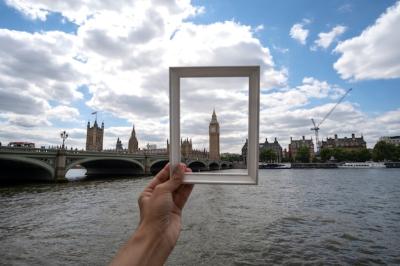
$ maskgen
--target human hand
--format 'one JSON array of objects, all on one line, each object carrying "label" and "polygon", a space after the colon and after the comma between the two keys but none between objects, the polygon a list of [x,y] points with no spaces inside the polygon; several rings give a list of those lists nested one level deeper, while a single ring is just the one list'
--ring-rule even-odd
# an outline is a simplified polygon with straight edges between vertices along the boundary
[{"label": "human hand", "polygon": [[168,164],[158,173],[141,194],[138,201],[140,210],[140,219],[139,228],[155,234],[162,239],[163,244],[171,250],[172,250],[176,243],[181,229],[181,218],[182,210],[193,188],[193,184],[183,184],[184,172],[191,172],[191,169],[186,167],[184,164],[179,164],[173,171],[172,177],[170,179],[170,168]]},{"label": "human hand", "polygon": [[130,239],[120,250],[110,265],[163,265],[174,247],[180,234],[181,226],[181,218],[182,210],[193,188],[193,184],[183,184],[184,172],[191,172],[191,169],[182,164],[178,165],[174,170],[170,179],[170,168],[168,164],[155,176],[141,194],[138,200],[140,211],[140,221],[137,229]]}]

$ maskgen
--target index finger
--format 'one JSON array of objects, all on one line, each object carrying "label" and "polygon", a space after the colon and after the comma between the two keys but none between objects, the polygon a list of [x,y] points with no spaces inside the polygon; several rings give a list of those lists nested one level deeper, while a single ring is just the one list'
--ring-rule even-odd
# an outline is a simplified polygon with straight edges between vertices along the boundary
[{"label": "index finger", "polygon": [[157,174],[151,181],[147,186],[146,189],[152,189],[152,190],[158,185],[163,183],[167,180],[169,179],[170,165],[169,163],[165,165],[163,169],[159,172]]}]

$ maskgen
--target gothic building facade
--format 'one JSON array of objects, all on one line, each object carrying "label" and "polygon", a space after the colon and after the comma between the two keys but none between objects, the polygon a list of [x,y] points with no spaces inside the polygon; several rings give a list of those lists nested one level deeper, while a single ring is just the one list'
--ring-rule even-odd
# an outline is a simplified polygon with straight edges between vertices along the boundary
[{"label": "gothic building facade", "polygon": [[220,138],[219,140],[220,134],[220,129],[215,110],[213,110],[212,118],[209,125],[209,159],[212,160],[219,160],[220,158]]},{"label": "gothic building facade", "polygon": [[277,142],[277,138],[275,136],[274,142],[268,142],[268,139],[266,138],[264,143],[260,143],[259,146],[260,152],[263,150],[272,150],[275,154],[277,163],[282,161],[282,148],[278,141]]},{"label": "gothic building facade", "polygon": [[120,137],[118,137],[116,145],[116,151],[123,151],[122,141],[118,138]]},{"label": "gothic building facade", "polygon": [[303,147],[305,147],[308,149],[309,153],[309,158],[310,162],[312,161],[315,156],[314,148],[314,144],[312,138],[310,139],[305,139],[305,136],[302,136],[302,139],[297,140],[293,140],[291,136],[290,138],[289,151],[289,156],[291,160],[295,161],[297,157],[298,150]]},{"label": "gothic building facade", "polygon": [[241,150],[241,156],[244,163],[247,164],[247,158],[248,144],[248,140],[246,137],[246,141]]},{"label": "gothic building facade", "polygon": [[136,137],[135,128],[134,126],[133,126],[131,134],[128,145],[128,152],[130,153],[134,153],[138,151],[138,141]]},{"label": "gothic building facade", "polygon": [[191,139],[187,139],[183,140],[181,138],[181,153],[182,157],[186,158],[191,157],[193,151],[192,146],[192,141]]},{"label": "gothic building facade", "polygon": [[90,126],[90,122],[88,122],[87,127],[86,149],[86,151],[101,151],[103,150],[103,146],[104,126],[104,121],[101,126],[101,127],[98,126],[97,121],[96,119],[92,127]]},{"label": "gothic building facade", "polygon": [[192,144],[192,140],[187,138],[187,139],[182,140],[181,138],[181,156],[184,158],[202,159],[206,159],[209,158],[209,153],[204,149],[205,150],[201,150],[193,149]]},{"label": "gothic building facade", "polygon": [[[281,162],[283,157],[283,153],[282,148],[278,141],[277,142],[277,138],[274,139],[274,142],[268,142],[268,139],[266,138],[264,143],[259,143],[259,149],[260,153],[262,150],[272,150],[275,154],[276,158],[276,162]],[[242,159],[246,164],[247,159],[248,141],[248,139],[246,139],[246,141],[242,148],[241,153],[242,151],[241,157],[242,155]]]},{"label": "gothic building facade", "polygon": [[336,135],[335,133],[334,138],[327,138],[326,141],[322,141],[321,148],[322,149],[328,149],[341,148],[347,150],[354,150],[365,149],[366,147],[366,143],[363,138],[363,136],[359,137],[355,137],[355,134],[352,134],[351,138],[343,137],[345,138],[338,138],[338,137],[337,133]]}]

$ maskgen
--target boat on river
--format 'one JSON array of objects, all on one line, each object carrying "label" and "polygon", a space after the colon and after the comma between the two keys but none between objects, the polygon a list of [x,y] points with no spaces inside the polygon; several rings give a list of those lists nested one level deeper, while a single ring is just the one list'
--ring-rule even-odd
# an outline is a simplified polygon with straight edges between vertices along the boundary
[{"label": "boat on river", "polygon": [[291,167],[290,162],[289,164],[281,163],[259,163],[259,169],[290,169]]},{"label": "boat on river", "polygon": [[346,169],[363,168],[384,168],[387,166],[383,163],[373,162],[345,162],[347,163],[340,164],[339,163],[338,168]]}]

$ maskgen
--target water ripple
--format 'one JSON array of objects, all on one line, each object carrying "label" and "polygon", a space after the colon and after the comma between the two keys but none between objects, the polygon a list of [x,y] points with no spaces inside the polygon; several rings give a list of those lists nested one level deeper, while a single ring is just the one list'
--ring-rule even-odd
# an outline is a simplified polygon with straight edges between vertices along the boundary
[{"label": "water ripple", "polygon": [[[202,185],[196,186],[184,212],[182,233],[177,245],[166,265],[271,265],[275,264],[300,265],[306,264],[317,265],[353,265],[400,264],[400,180],[399,169],[384,169],[377,171],[363,171],[299,170],[289,170],[260,171],[260,184],[256,186],[236,186]],[[136,179],[109,179],[73,182],[59,185],[46,184],[0,188],[0,265],[103,265],[108,263],[120,246],[134,230],[139,218],[136,202],[137,197],[150,178]]]}]

